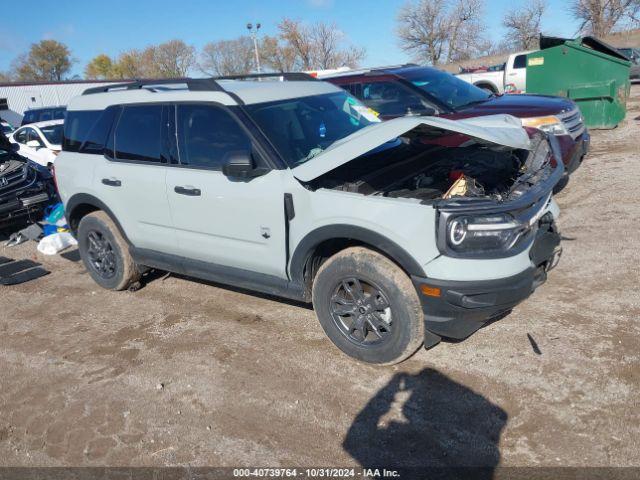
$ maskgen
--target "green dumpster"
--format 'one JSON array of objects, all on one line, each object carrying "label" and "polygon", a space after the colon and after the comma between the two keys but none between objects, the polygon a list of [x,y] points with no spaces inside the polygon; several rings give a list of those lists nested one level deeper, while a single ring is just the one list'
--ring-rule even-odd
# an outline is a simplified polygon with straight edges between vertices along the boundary
[{"label": "green dumpster", "polygon": [[613,128],[624,119],[626,112],[626,102],[630,92],[629,70],[631,64],[618,50],[593,37],[584,37],[572,40],[553,37],[540,36],[540,50],[527,55],[526,92],[568,97],[577,103],[589,128]]}]

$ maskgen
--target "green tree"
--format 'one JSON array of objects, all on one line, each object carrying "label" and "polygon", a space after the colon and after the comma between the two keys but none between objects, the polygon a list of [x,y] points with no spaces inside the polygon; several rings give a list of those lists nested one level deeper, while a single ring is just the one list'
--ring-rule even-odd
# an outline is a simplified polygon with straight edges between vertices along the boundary
[{"label": "green tree", "polygon": [[115,77],[115,66],[113,61],[107,54],[99,54],[90,61],[85,68],[85,77],[88,79],[109,79]]},{"label": "green tree", "polygon": [[13,68],[16,79],[22,81],[61,81],[69,72],[73,63],[70,52],[67,46],[55,40],[44,40],[31,45],[29,52],[20,56],[14,61]]}]

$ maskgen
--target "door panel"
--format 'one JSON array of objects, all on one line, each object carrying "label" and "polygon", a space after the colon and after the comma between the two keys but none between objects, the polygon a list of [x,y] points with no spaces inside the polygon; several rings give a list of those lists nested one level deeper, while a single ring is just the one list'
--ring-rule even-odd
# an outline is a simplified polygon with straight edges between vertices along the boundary
[{"label": "door panel", "polygon": [[[219,171],[206,171],[175,167],[169,169],[167,176],[167,191],[180,253],[188,258],[277,276],[285,277],[285,238],[283,196],[283,171],[274,170],[267,174],[247,182],[230,180]],[[187,190],[200,190],[200,195],[179,193],[180,187]]]},{"label": "door panel", "polygon": [[173,228],[166,188],[167,165],[164,147],[167,135],[167,110],[163,105],[148,105],[144,106],[126,106],[120,112],[106,149],[113,160],[104,158],[94,171],[94,188],[117,217],[129,239],[135,247],[149,249],[172,254],[177,254],[177,241]]},{"label": "door panel", "polygon": [[283,194],[283,171],[272,170],[265,175],[248,180],[228,179],[220,170],[231,154],[250,155],[257,163],[261,163],[254,150],[250,136],[233,115],[224,108],[209,104],[184,104],[176,107],[177,155],[180,166],[169,167],[167,175],[167,192],[180,253],[187,258],[286,278],[285,237]]},{"label": "door panel", "polygon": [[177,243],[172,223],[166,191],[166,178],[168,166],[164,165],[147,165],[112,161],[105,159],[94,170],[94,188],[117,218],[129,239],[137,248],[145,248],[173,254],[177,254]]}]

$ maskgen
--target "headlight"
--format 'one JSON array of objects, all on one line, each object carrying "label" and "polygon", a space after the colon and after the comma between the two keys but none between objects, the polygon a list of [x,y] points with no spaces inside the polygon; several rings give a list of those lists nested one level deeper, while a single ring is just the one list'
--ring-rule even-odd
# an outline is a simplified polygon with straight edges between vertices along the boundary
[{"label": "headlight", "polygon": [[449,219],[447,223],[447,243],[449,248],[458,253],[464,253],[499,252],[509,250],[528,228],[508,214],[496,214],[483,216],[458,216]]},{"label": "headlight", "polygon": [[537,128],[549,134],[558,135],[567,135],[568,132],[560,119],[555,116],[546,116],[542,117],[521,118],[522,125],[526,127]]}]

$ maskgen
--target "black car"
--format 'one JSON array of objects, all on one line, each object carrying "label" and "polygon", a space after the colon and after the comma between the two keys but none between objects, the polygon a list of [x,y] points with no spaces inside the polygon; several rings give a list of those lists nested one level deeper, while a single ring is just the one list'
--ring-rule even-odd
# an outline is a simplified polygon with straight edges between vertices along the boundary
[{"label": "black car", "polygon": [[26,159],[15,152],[15,145],[10,143],[6,136],[0,131],[0,229],[23,220],[35,221],[42,219],[44,208],[55,200],[57,196],[52,176],[48,169]]},{"label": "black car", "polygon": [[53,107],[46,107],[27,110],[24,114],[21,124],[21,126],[33,123],[44,121],[60,119],[64,119],[66,111],[66,106],[57,106]]}]

